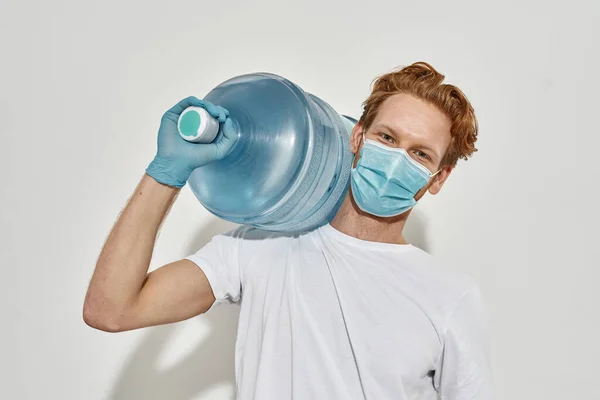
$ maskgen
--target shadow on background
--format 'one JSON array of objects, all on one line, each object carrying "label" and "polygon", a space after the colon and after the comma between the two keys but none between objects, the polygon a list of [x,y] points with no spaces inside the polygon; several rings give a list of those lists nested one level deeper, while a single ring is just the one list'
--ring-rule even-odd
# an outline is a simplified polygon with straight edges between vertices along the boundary
[{"label": "shadow on background", "polygon": [[[197,317],[207,324],[209,332],[206,338],[174,365],[165,370],[158,369],[158,361],[164,349],[173,338],[176,332],[174,324],[145,328],[148,332],[129,357],[118,377],[109,396],[113,400],[131,400],[135,399],[154,400],[187,400],[192,399],[218,386],[230,386],[235,394],[234,361],[235,340],[239,311],[238,306],[222,306]],[[210,241],[214,235],[233,229],[236,225],[217,219],[202,227],[191,242],[186,254],[193,254]],[[235,395],[229,397],[234,400]]]},{"label": "shadow on background", "polygon": [[[115,400],[130,400],[134,399],[155,400],[187,400],[195,398],[219,385],[231,386],[235,394],[234,363],[235,340],[239,311],[237,306],[222,306],[196,318],[200,318],[208,325],[210,332],[205,340],[201,342],[181,360],[167,370],[158,370],[158,360],[164,349],[173,338],[176,330],[173,324],[148,328],[149,332],[133,352],[123,368],[108,399]],[[427,218],[415,209],[409,218],[405,231],[405,236],[410,243],[426,251],[430,250],[427,232]],[[219,219],[215,219],[199,230],[187,250],[187,254],[193,254],[210,241],[213,236],[233,229],[236,225]],[[234,399],[234,394],[229,398]]]}]

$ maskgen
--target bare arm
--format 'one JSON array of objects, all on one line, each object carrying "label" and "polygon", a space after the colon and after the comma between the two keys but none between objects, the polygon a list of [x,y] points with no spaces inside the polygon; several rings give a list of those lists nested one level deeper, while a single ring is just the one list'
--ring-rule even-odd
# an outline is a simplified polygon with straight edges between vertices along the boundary
[{"label": "bare arm", "polygon": [[115,332],[174,322],[190,318],[206,311],[213,303],[215,299],[207,279],[202,270],[189,260],[181,260],[162,267],[148,274],[148,272],[157,233],[178,194],[180,189],[159,183],[145,174],[110,233],[99,258],[86,295],[83,310],[83,320],[90,326],[104,331]]}]

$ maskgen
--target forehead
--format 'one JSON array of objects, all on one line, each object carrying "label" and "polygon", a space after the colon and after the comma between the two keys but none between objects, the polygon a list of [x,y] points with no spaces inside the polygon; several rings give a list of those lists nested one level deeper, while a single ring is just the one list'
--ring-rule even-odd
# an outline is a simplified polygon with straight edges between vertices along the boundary
[{"label": "forehead", "polygon": [[413,136],[417,139],[426,140],[431,143],[436,143],[443,149],[447,148],[451,140],[451,121],[444,113],[434,106],[424,101],[407,94],[395,94],[384,101],[381,105],[373,122],[372,126],[379,124],[383,124],[389,127],[402,136],[409,135]]}]

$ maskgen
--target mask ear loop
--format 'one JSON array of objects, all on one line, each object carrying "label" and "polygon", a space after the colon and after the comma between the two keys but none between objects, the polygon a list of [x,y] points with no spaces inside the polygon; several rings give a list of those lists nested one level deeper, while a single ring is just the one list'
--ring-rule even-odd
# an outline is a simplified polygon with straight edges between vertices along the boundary
[{"label": "mask ear loop", "polygon": [[430,176],[430,179],[434,178],[438,173],[442,171],[442,169],[439,169],[439,170]]}]

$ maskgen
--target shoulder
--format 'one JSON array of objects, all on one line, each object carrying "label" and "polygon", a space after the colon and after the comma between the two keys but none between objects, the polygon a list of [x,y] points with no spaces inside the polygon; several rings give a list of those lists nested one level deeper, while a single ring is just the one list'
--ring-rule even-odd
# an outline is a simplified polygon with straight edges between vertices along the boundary
[{"label": "shoulder", "polygon": [[457,310],[466,308],[479,309],[483,307],[483,298],[479,283],[472,275],[465,271],[460,266],[434,256],[420,249],[416,248],[411,257],[425,284],[428,298],[433,301],[444,326],[452,316],[457,316]]},{"label": "shoulder", "polygon": [[457,336],[473,343],[478,342],[484,343],[489,334],[488,329],[489,322],[485,299],[479,283],[473,276],[448,262],[444,262],[422,251],[421,257],[428,262],[425,267],[430,275],[430,280],[434,283],[432,295],[436,300],[439,334],[443,341],[447,340],[449,334],[452,340],[458,340]]},{"label": "shoulder", "polygon": [[440,258],[432,255],[416,247],[412,257],[426,276],[427,280],[433,285],[436,290],[440,291],[457,300],[470,290],[476,289],[478,285],[473,276],[466,272],[456,265]]}]

